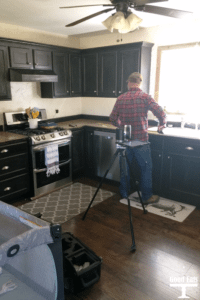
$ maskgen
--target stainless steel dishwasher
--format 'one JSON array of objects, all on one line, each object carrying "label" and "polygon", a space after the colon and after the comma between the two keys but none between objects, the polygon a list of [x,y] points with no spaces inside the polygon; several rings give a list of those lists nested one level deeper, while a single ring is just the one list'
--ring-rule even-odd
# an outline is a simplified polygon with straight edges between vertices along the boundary
[{"label": "stainless steel dishwasher", "polygon": [[[104,177],[105,173],[109,167],[114,154],[116,151],[116,135],[115,133],[99,131],[94,131],[94,148],[95,170],[95,175],[100,177]],[[117,156],[114,163],[108,173],[106,177],[108,179],[114,180],[116,181],[120,181],[119,156],[118,158]]]}]

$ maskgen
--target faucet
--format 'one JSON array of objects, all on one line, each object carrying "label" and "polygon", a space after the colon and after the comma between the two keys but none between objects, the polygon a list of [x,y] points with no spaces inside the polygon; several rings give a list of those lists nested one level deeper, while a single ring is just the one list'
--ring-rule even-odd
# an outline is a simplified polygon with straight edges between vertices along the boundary
[{"label": "faucet", "polygon": [[184,117],[181,117],[181,128],[183,129],[185,125]]}]

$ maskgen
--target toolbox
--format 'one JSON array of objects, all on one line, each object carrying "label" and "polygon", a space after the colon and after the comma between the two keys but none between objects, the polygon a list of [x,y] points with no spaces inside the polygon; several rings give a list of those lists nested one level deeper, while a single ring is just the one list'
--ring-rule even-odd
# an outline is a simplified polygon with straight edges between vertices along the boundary
[{"label": "toolbox", "polygon": [[74,237],[71,233],[68,232],[63,234],[62,235],[63,262],[64,278],[64,283],[65,293],[74,293],[74,294],[91,286],[95,283],[100,279],[101,270],[102,258],[98,256],[82,242],[78,238]]}]

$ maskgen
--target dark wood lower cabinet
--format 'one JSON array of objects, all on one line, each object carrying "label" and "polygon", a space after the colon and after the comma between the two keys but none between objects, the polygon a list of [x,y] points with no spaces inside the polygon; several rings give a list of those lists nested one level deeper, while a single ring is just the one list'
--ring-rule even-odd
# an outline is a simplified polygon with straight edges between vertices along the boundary
[{"label": "dark wood lower cabinet", "polygon": [[[163,197],[181,202],[186,203],[200,207],[200,145],[198,140],[191,140],[183,138],[167,137],[163,137],[163,139],[159,136],[153,135],[155,136],[150,136],[153,168],[153,192]],[[161,139],[163,147],[161,150],[160,143]]]},{"label": "dark wood lower cabinet", "polygon": [[72,134],[72,162],[73,178],[77,177],[78,176],[83,175],[84,171],[85,162],[84,147],[84,129],[79,129],[81,130],[74,130]]},{"label": "dark wood lower cabinet", "polygon": [[26,194],[30,191],[29,163],[28,150],[28,141],[24,140],[25,141],[20,141],[0,144],[0,200],[9,203]]}]

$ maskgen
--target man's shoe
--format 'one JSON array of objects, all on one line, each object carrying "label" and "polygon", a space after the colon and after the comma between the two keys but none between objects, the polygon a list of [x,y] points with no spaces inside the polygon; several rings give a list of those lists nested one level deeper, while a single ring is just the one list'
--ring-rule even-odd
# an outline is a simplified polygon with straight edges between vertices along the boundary
[{"label": "man's shoe", "polygon": [[152,195],[148,200],[144,202],[144,205],[153,204],[158,202],[160,198],[160,197],[156,195]]}]

